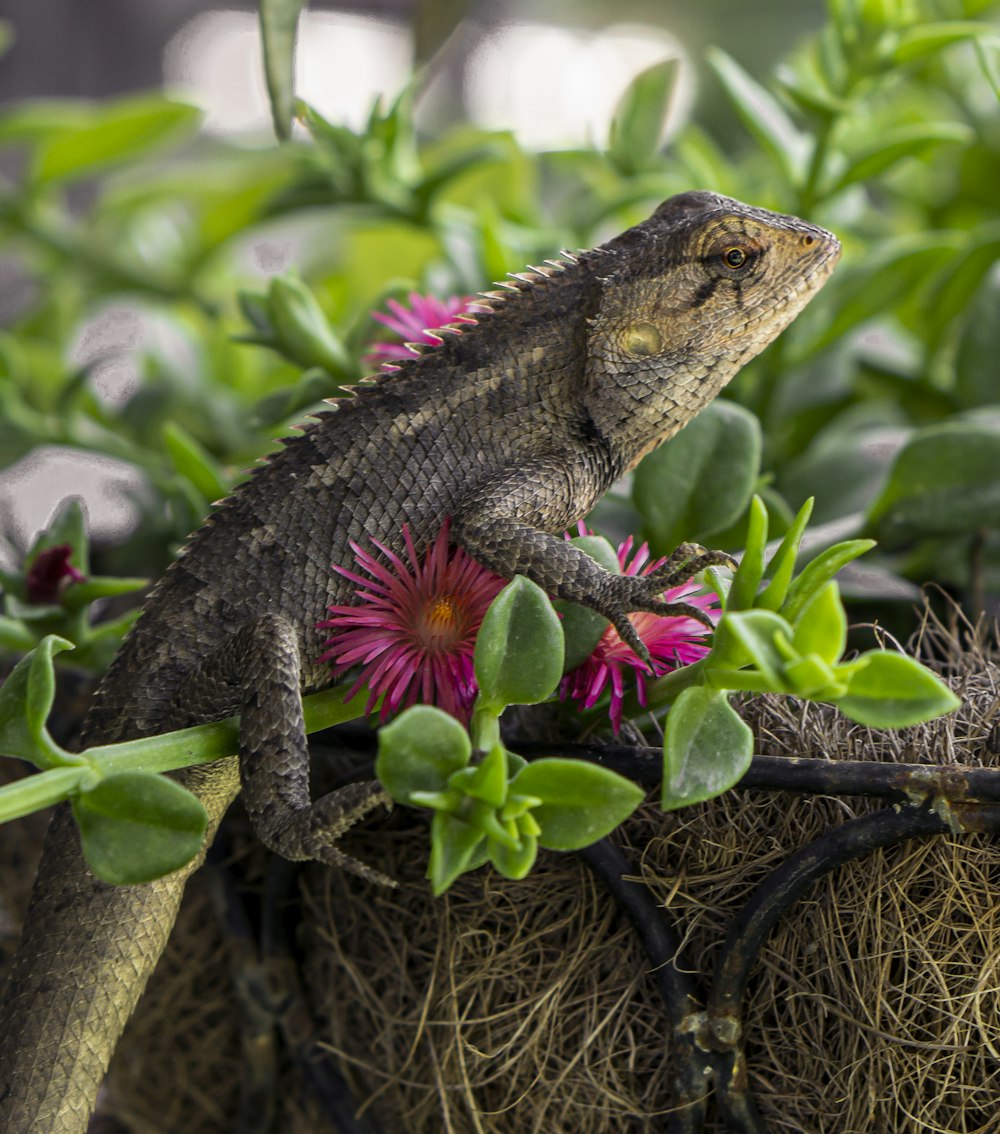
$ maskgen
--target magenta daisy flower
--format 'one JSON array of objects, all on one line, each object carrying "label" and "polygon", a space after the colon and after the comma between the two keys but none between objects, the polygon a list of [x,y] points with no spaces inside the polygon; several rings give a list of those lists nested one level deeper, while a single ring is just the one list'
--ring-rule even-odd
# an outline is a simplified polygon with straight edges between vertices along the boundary
[{"label": "magenta daisy flower", "polygon": [[415,353],[406,343],[437,345],[441,340],[434,330],[459,322],[472,322],[469,316],[477,307],[476,300],[455,296],[443,300],[434,296],[424,296],[412,292],[408,297],[409,307],[391,298],[387,304],[391,313],[373,312],[373,317],[399,337],[399,341],[375,342],[363,360],[369,367],[413,358]]},{"label": "magenta daisy flower", "polygon": [[[629,668],[636,673],[637,694],[640,704],[646,705],[646,682],[650,672],[644,663],[621,638],[614,626],[608,626],[591,655],[563,678],[560,688],[561,698],[577,700],[584,708],[591,708],[606,690],[610,687],[610,718],[615,732],[620,731],[625,688],[625,673]],[[649,651],[652,664],[657,676],[701,659],[709,653],[708,630],[702,623],[688,616],[662,616],[647,612],[636,612],[629,616],[638,635]],[[683,601],[703,611],[715,622],[721,615],[716,594],[697,594],[700,585],[692,581],[680,586],[665,590],[662,597],[665,602]],[[618,548],[618,559],[623,575],[649,575],[663,563],[663,558],[649,563],[648,545],[642,544],[629,562],[633,539],[629,536]]]},{"label": "magenta daisy flower", "polygon": [[335,679],[360,664],[360,674],[347,696],[354,696],[364,684],[371,690],[366,711],[373,711],[381,697],[380,720],[417,702],[436,705],[467,724],[477,691],[473,667],[474,641],[487,609],[506,581],[480,565],[461,548],[448,546],[448,521],[421,559],[404,524],[405,559],[376,540],[370,540],[382,558],[350,543],[360,573],[335,565],[335,571],[357,584],[358,605],[338,605],[329,607],[331,617],[318,625],[334,631],[320,660],[332,662]]}]

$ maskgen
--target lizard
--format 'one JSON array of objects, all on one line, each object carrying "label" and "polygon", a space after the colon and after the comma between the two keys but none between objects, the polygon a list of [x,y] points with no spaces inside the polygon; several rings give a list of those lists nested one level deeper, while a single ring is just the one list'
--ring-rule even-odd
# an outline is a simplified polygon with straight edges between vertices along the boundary
[{"label": "lizard", "polygon": [[[317,859],[378,879],[378,871],[345,857],[335,839],[386,798],[377,784],[357,782],[312,802],[300,696],[331,684],[318,623],[329,606],[351,602],[351,583],[331,566],[350,566],[350,545],[371,537],[398,554],[405,523],[417,549],[428,546],[448,519],[451,541],[500,576],[526,575],[552,595],[591,607],[608,619],[641,657],[645,653],[628,617],[631,612],[691,613],[661,600],[666,584],[718,560],[688,546],[648,576],[611,575],[559,535],[645,454],[683,427],[800,312],[827,279],[841,253],[837,238],[818,226],[702,190],[666,199],[649,218],[592,250],[562,256],[511,278],[505,291],[484,293],[476,314],[432,347],[343,395],[314,416],[210,514],[153,590],[102,680],[84,724],[83,742],[104,744],[164,732],[239,713],[239,754],[176,774],[209,812],[206,848],[226,808],[240,790],[257,834],[268,847],[292,859]],[[201,860],[149,884],[114,888],[88,872],[66,804],[52,820],[0,1018],[0,1128],[8,1134],[78,1134],[85,1129],[113,1049],[166,943],[187,878]]]}]

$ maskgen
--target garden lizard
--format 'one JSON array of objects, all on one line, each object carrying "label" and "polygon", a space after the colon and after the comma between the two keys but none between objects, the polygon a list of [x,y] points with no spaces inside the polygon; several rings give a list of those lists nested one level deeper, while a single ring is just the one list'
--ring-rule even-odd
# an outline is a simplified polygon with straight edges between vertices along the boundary
[{"label": "garden lizard", "polygon": [[[87,745],[155,734],[239,713],[239,755],[176,775],[203,801],[210,818],[206,844],[240,788],[257,832],[267,846],[292,859],[316,858],[376,878],[378,873],[337,851],[336,837],[384,798],[377,784],[354,784],[312,803],[300,696],[330,683],[319,623],[330,605],[350,603],[355,585],[330,566],[351,567],[350,544],[374,539],[400,553],[406,524],[418,549],[427,546],[450,517],[452,541],[501,576],[526,575],[550,594],[599,610],[641,655],[628,612],[677,613],[659,597],[678,572],[677,560],[646,576],[611,575],[559,535],[646,453],[680,429],[795,317],[826,280],[840,254],[837,239],[814,225],[699,190],[667,199],[650,218],[593,250],[562,257],[512,278],[505,291],[486,293],[474,318],[407,362],[344,395],[271,456],[214,511],[158,584],[103,679],[84,726]],[[191,865],[150,884],[116,888],[98,880],[86,869],[67,807],[54,817],[0,1019],[0,1128],[7,1134],[67,1134],[84,1131],[113,1048],[167,940]],[[686,574],[706,561],[695,554]]]}]

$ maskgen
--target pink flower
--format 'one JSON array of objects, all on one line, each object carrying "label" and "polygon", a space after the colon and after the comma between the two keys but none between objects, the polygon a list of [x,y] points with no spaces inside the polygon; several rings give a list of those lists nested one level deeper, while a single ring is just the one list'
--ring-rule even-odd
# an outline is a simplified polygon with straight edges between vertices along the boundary
[{"label": "pink flower", "polygon": [[398,342],[394,341],[374,343],[364,359],[367,365],[372,366],[413,358],[415,352],[405,344],[412,343],[436,345],[441,341],[440,336],[433,333],[436,329],[459,322],[471,322],[469,315],[476,307],[476,300],[454,296],[443,300],[436,297],[411,293],[408,297],[409,307],[391,298],[387,304],[392,314],[373,312],[373,317],[400,338]]},{"label": "pink flower", "polygon": [[[649,673],[645,664],[621,638],[613,626],[608,626],[591,655],[562,679],[559,696],[577,701],[585,708],[591,708],[609,686],[611,694],[610,717],[615,733],[620,730],[624,697],[624,676],[627,668],[635,671],[639,704],[646,705],[646,683]],[[648,650],[657,676],[698,660],[708,654],[711,645],[705,640],[709,632],[699,621],[687,616],[663,616],[645,612],[630,614],[630,621]],[[716,622],[721,615],[716,594],[696,594],[700,587],[696,582],[689,582],[663,592],[664,602],[683,601],[703,611]],[[648,546],[643,544],[628,562],[634,540],[630,536],[618,548],[619,563],[624,575],[648,575],[665,561],[647,562],[649,555]]]},{"label": "pink flower", "polygon": [[25,596],[28,604],[46,604],[57,603],[63,593],[69,585],[84,581],[85,576],[68,561],[73,553],[73,547],[67,543],[44,549],[38,553],[28,570],[25,579]]},{"label": "pink flower", "polygon": [[449,525],[447,521],[436,539],[420,557],[404,524],[405,560],[377,541],[371,540],[382,559],[351,543],[360,574],[335,565],[336,572],[358,584],[359,604],[330,606],[331,618],[318,624],[334,631],[320,660],[334,662],[333,677],[337,678],[360,663],[361,671],[347,697],[352,697],[364,684],[371,690],[366,711],[371,712],[382,697],[380,720],[416,702],[435,704],[467,724],[477,691],[472,663],[475,638],[487,609],[506,582],[480,565],[461,548],[448,546]]}]

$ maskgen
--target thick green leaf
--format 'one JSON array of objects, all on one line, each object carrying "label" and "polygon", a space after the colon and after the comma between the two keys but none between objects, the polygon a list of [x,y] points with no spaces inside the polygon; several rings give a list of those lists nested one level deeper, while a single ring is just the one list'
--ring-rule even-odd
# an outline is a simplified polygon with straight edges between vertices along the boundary
[{"label": "thick green leaf", "polygon": [[529,873],[537,857],[538,843],[537,838],[522,834],[517,849],[495,840],[489,840],[489,858],[499,873],[512,880],[521,880]]},{"label": "thick green leaf", "polygon": [[790,642],[794,633],[787,621],[774,612],[762,609],[729,611],[724,615],[716,630],[712,653],[709,664],[711,670],[740,668],[750,663],[766,677],[768,689],[777,692],[784,691],[782,655],[775,644],[776,635],[781,635]]},{"label": "thick green leaf", "polygon": [[91,124],[93,105],[81,99],[46,99],[27,100],[12,106],[8,105],[0,116],[0,148],[14,144],[26,143],[36,146],[48,138],[83,128]]},{"label": "thick green leaf", "polygon": [[431,826],[431,851],[427,875],[431,882],[434,895],[439,896],[446,891],[461,874],[475,865],[480,865],[482,860],[477,851],[485,844],[486,838],[483,832],[446,811],[435,811]]},{"label": "thick green leaf", "polygon": [[842,713],[859,723],[879,728],[898,728],[920,723],[951,711],[959,706],[960,701],[943,682],[913,658],[903,654],[872,650],[857,659],[866,663],[849,674],[848,693],[835,702]]},{"label": "thick green leaf", "polygon": [[780,610],[785,600],[792,577],[801,539],[812,513],[814,499],[810,498],[802,506],[769,563],[766,572],[770,581],[762,593],[757,596],[754,605],[762,609]]},{"label": "thick green leaf", "polygon": [[1000,271],[994,270],[987,275],[965,313],[957,351],[955,394],[964,408],[972,408],[996,402],[1000,396],[1000,318],[996,317],[1000,309]]},{"label": "thick green leaf", "polygon": [[875,540],[859,539],[841,542],[826,549],[809,562],[791,583],[788,594],[780,613],[794,627],[806,607],[826,584],[846,565],[876,546]]},{"label": "thick green leaf", "polygon": [[729,789],[742,778],[750,764],[753,753],[753,733],[731,706],[725,693],[705,686],[697,686],[684,690],[668,714],[665,727],[662,808],[671,810],[713,798]]},{"label": "thick green leaf", "polygon": [[717,75],[743,123],[773,160],[788,182],[794,184],[800,181],[805,167],[809,144],[791,120],[780,103],[730,56],[719,48],[710,48],[706,54],[706,59]]},{"label": "thick green leaf", "polygon": [[923,23],[900,32],[893,54],[894,61],[898,63],[909,63],[939,52],[943,48],[964,40],[984,38],[997,38],[997,26],[984,22],[955,20]]},{"label": "thick green leaf", "polygon": [[945,334],[953,320],[960,316],[976,294],[990,270],[1000,257],[1000,220],[989,220],[971,229],[964,248],[949,264],[933,288],[929,291],[925,308],[926,326],[931,342],[935,343]]},{"label": "thick green leaf", "polygon": [[440,792],[445,790],[451,775],[468,764],[471,754],[471,744],[465,728],[449,714],[432,706],[416,705],[406,710],[394,720],[379,730],[375,775],[392,798],[402,803],[409,803],[412,792]]},{"label": "thick green leaf", "polygon": [[637,808],[644,798],[644,791],[631,780],[598,765],[565,758],[547,758],[534,761],[520,771],[511,784],[511,792],[538,798],[543,801],[529,812],[542,829],[538,839],[541,846],[557,850],[576,850],[591,844],[614,830]]},{"label": "thick green leaf", "polygon": [[197,798],[175,781],[150,772],[123,772],[103,779],[91,790],[73,800],[73,811],[80,829],[84,855],[93,872],[105,881],[118,885],[131,885],[150,881],[179,869],[195,857],[201,847],[207,823],[205,810]]},{"label": "thick green leaf", "polygon": [[748,517],[747,533],[745,549],[726,598],[726,610],[731,611],[751,609],[757,598],[758,590],[764,574],[766,545],[769,523],[769,516],[762,499],[755,495],[751,501]]},{"label": "thick green leaf", "polygon": [[816,593],[804,608],[793,635],[792,644],[797,652],[802,655],[814,654],[830,665],[839,661],[846,646],[847,632],[847,617],[837,584],[831,580]]},{"label": "thick green leaf", "polygon": [[290,139],[294,104],[294,72],[295,48],[299,17],[307,0],[259,0],[259,13],[265,75],[276,135],[282,140]]},{"label": "thick green leaf", "polygon": [[[560,616],[565,642],[564,673],[572,670],[590,656],[610,622],[591,608],[564,600],[554,599],[551,604]],[[615,550],[607,540],[598,536],[580,536],[573,539],[572,544],[613,574],[620,574],[620,565]]]},{"label": "thick green leaf", "polygon": [[544,700],[554,692],[562,676],[564,656],[563,634],[558,617],[545,593],[527,578],[516,576],[494,599],[482,622],[474,650],[474,668],[482,702],[497,709],[510,704],[533,704]]},{"label": "thick green leaf", "polygon": [[870,510],[869,519],[885,529],[903,533],[946,534],[971,531],[1000,523],[1000,422],[972,418],[946,422],[918,431],[898,454],[883,491]]},{"label": "thick green leaf", "polygon": [[201,113],[194,107],[154,95],[142,95],[118,100],[95,109],[86,122],[77,123],[67,129],[51,133],[36,150],[32,168],[33,177],[40,184],[72,181],[87,177],[111,165],[131,160],[153,150],[182,140],[195,132],[201,120]]},{"label": "thick green leaf", "polygon": [[504,805],[507,795],[508,770],[505,750],[499,745],[495,745],[487,754],[478,765],[464,767],[453,773],[448,780],[449,788],[484,802],[497,809]]},{"label": "thick green leaf", "polygon": [[71,642],[54,635],[46,635],[37,647],[22,658],[0,687],[0,754],[18,757],[45,769],[80,763],[82,758],[64,751],[50,738],[46,725],[55,695],[55,681],[52,660],[55,654],[74,647]]},{"label": "thick green leaf", "polygon": [[276,347],[303,368],[322,367],[332,375],[340,377],[353,376],[352,364],[343,344],[333,329],[312,292],[304,282],[293,276],[279,276],[272,279],[268,295],[268,314],[277,336]]},{"label": "thick green leaf", "polygon": [[644,70],[631,83],[617,106],[610,128],[608,154],[613,164],[624,174],[629,175],[647,168],[658,152],[680,69],[680,61],[675,58],[664,60]]},{"label": "thick green leaf", "polygon": [[173,421],[167,421],[163,428],[164,443],[177,472],[187,478],[208,503],[216,502],[228,494],[229,485],[216,460],[204,447],[181,426]]},{"label": "thick green leaf", "polygon": [[715,401],[671,440],[648,455],[634,473],[633,501],[642,515],[651,544],[658,553],[665,553],[684,540],[704,542],[714,533],[734,523],[746,508],[758,478],[762,445],[760,425],[753,413],[729,401]]},{"label": "thick green leaf", "polygon": [[941,144],[966,144],[973,139],[974,133],[966,124],[953,122],[910,124],[882,132],[877,139],[864,148],[850,155],[847,167],[830,190],[831,194],[858,182],[869,181],[903,158],[921,156]]},{"label": "thick green leaf", "polygon": [[72,548],[71,560],[74,567],[85,575],[89,572],[89,544],[81,499],[76,496],[67,496],[62,499],[54,511],[46,527],[34,540],[26,556],[26,562],[29,566],[41,551],[67,544]]}]

